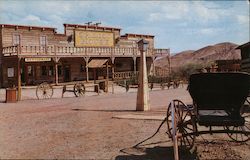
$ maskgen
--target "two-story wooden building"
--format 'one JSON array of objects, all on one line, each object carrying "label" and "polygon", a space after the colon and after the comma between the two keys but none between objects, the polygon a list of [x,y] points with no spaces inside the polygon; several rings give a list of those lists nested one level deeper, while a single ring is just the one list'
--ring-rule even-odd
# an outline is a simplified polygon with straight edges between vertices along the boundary
[{"label": "two-story wooden building", "polygon": [[64,34],[60,34],[56,32],[56,28],[37,26],[28,26],[18,25],[0,24],[0,78],[0,85],[3,87],[18,86],[18,79],[21,79],[22,85],[34,85],[45,81],[57,84],[62,82],[66,82],[78,80],[84,80],[88,81],[94,79],[103,78],[106,74],[108,70],[100,68],[105,64],[109,66],[108,71],[110,77],[114,76],[114,72],[137,71],[139,66],[140,52],[137,43],[142,38],[149,42],[149,48],[146,53],[147,57],[147,63],[148,71],[152,68],[154,59],[158,56],[165,55],[169,55],[169,49],[154,49],[154,35],[130,34],[121,35],[121,28],[100,26],[96,24],[92,25],[64,24]]},{"label": "two-story wooden building", "polygon": [[241,50],[241,71],[242,71],[250,73],[250,42],[246,42],[248,43],[243,44],[236,48],[239,49]]}]

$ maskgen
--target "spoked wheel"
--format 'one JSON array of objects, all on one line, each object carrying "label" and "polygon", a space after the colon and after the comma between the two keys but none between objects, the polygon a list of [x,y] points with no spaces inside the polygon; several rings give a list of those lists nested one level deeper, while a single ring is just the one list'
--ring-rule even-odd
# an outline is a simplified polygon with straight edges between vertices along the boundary
[{"label": "spoked wheel", "polygon": [[247,97],[246,102],[250,107],[250,97]]},{"label": "spoked wheel", "polygon": [[38,99],[48,99],[52,97],[53,95],[53,87],[49,84],[45,82],[37,86],[36,91],[36,95]]},{"label": "spoked wheel", "polygon": [[[196,125],[194,119],[193,121],[192,116],[191,109],[182,102],[179,100],[173,100],[169,105],[167,112],[167,118],[168,122],[167,125],[168,129],[168,133],[169,137],[173,140],[174,139],[173,136],[177,136],[178,146],[182,146],[180,147],[190,150],[193,148],[195,140],[196,129]],[[172,109],[171,105],[173,105],[174,109],[174,118],[172,116]],[[175,119],[175,126],[174,124],[173,126],[174,122]]]},{"label": "spoked wheel", "polygon": [[229,130],[234,132],[236,133],[227,133],[228,136],[233,140],[237,142],[245,142],[249,140],[250,138],[250,107],[246,105],[244,105],[241,109],[241,115],[245,120],[245,122],[243,126],[226,126],[226,130]]},{"label": "spoked wheel", "polygon": [[76,83],[74,86],[74,93],[76,97],[83,96],[85,93],[85,87],[83,83]]},{"label": "spoked wheel", "polygon": [[165,88],[165,84],[163,83],[160,84],[162,90],[166,89]]}]

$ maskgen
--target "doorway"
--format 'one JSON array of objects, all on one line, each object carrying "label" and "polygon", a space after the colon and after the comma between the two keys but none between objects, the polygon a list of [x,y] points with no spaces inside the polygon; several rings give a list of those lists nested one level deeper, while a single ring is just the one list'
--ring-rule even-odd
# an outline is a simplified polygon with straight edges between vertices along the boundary
[{"label": "doorway", "polygon": [[70,73],[70,67],[71,66],[68,65],[64,66],[64,82],[69,82],[71,80]]}]

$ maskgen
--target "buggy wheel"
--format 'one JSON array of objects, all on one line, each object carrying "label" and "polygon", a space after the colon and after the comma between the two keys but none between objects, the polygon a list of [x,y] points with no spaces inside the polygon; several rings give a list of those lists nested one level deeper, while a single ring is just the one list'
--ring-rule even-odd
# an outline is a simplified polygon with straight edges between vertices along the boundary
[{"label": "buggy wheel", "polygon": [[249,140],[250,138],[250,107],[246,105],[245,105],[241,108],[240,113],[241,111],[241,115],[245,120],[245,122],[243,126],[226,126],[225,129],[228,130],[235,132],[236,133],[227,133],[228,136],[233,140],[237,142],[245,142]]},{"label": "buggy wheel", "polygon": [[250,105],[250,97],[247,97],[246,102],[248,105],[249,107]]},{"label": "buggy wheel", "polygon": [[76,97],[83,96],[85,93],[85,87],[83,83],[76,83],[74,86],[74,93]]},{"label": "buggy wheel", "polygon": [[52,97],[53,95],[53,87],[49,84],[45,82],[37,86],[36,91],[36,95],[38,99],[48,99]]},{"label": "buggy wheel", "polygon": [[161,83],[161,89],[164,90],[165,88],[165,84],[163,83]]},{"label": "buggy wheel", "polygon": [[[194,120],[192,117],[191,109],[182,102],[179,100],[173,100],[169,105],[167,112],[167,118],[168,122],[167,124],[168,130],[167,132],[169,136],[172,140],[174,140],[173,136],[175,136],[177,137],[178,145],[185,148],[186,149],[190,150],[193,148],[196,136],[196,125]],[[171,105],[173,105],[174,109],[174,118],[172,118],[172,109]],[[172,121],[176,120],[175,121],[175,122]],[[175,123],[175,125],[172,124]],[[174,125],[174,129],[173,127]]]}]

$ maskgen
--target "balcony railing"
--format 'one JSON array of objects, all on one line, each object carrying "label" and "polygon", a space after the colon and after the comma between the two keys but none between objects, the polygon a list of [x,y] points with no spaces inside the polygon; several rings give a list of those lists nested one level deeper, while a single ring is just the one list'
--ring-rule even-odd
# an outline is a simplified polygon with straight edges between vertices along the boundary
[{"label": "balcony railing", "polygon": [[[43,56],[139,56],[140,52],[138,48],[130,48],[110,47],[81,47],[61,46],[21,46],[17,45],[19,46],[15,46],[3,47],[3,48],[2,52],[4,56],[11,56],[15,55],[22,56],[36,56],[34,55]],[[169,49],[149,49],[145,52],[147,56],[153,56],[157,54],[162,54],[169,53]]]}]

